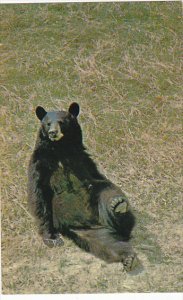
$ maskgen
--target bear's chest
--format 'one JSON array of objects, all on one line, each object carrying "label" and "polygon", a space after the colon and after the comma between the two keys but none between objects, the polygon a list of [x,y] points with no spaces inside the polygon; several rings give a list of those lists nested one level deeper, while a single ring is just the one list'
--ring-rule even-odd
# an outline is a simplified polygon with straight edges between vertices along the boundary
[{"label": "bear's chest", "polygon": [[55,170],[50,179],[50,184],[52,189],[54,193],[53,198],[53,206],[54,222],[56,227],[62,226],[62,225],[79,227],[89,225],[95,219],[94,212],[92,207],[91,198],[91,193],[90,186],[89,182],[78,177],[72,169],[73,168],[64,167],[60,161],[58,164],[58,168]]}]

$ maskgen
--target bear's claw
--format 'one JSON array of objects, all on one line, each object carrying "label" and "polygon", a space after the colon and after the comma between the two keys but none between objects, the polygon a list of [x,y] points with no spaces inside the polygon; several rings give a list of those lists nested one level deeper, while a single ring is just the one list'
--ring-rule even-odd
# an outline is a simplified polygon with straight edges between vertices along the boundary
[{"label": "bear's claw", "polygon": [[128,210],[128,204],[126,200],[125,200],[123,196],[118,196],[114,197],[111,203],[111,207],[114,212],[117,213],[126,213]]}]

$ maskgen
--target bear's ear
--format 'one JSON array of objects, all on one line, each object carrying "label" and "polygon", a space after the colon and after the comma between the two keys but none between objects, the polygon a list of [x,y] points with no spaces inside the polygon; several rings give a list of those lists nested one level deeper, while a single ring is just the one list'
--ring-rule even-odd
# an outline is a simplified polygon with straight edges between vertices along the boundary
[{"label": "bear's ear", "polygon": [[39,106],[37,106],[36,109],[36,115],[41,122],[42,120],[45,116],[47,113],[43,107]]},{"label": "bear's ear", "polygon": [[80,110],[79,105],[75,102],[74,102],[70,105],[69,109],[69,113],[73,115],[75,117],[77,117],[79,114]]}]

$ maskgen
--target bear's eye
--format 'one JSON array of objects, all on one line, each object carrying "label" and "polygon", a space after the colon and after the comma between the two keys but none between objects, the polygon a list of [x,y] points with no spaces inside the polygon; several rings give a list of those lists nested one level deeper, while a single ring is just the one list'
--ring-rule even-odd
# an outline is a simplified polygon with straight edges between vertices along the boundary
[{"label": "bear's eye", "polygon": [[52,124],[49,122],[46,124],[49,126]]}]

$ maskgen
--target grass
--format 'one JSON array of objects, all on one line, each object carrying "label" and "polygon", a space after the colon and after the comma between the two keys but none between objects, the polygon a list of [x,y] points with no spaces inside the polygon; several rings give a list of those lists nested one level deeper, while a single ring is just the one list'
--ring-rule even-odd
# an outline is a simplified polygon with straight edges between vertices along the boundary
[{"label": "grass", "polygon": [[[2,284],[3,294],[44,293],[84,293],[117,292],[182,292],[182,268],[182,204],[181,145],[182,141],[181,132],[182,84],[180,54],[181,28],[181,2],[157,2],[135,3],[126,3],[35,4],[27,5],[1,5],[1,70],[2,74],[1,87],[1,144],[0,153],[2,169],[1,183],[2,191]],[[39,125],[35,115],[35,106],[41,105],[48,109],[67,109],[71,101],[77,101],[81,107],[81,114],[79,118],[83,131],[85,144],[103,172],[126,192],[137,216],[137,225],[135,229],[133,243],[145,269],[135,276],[125,273],[121,264],[108,264],[79,249],[70,241],[65,238],[65,247],[49,250],[42,244],[33,221],[27,210],[27,198],[26,187],[28,162],[34,146],[36,135]]]}]

